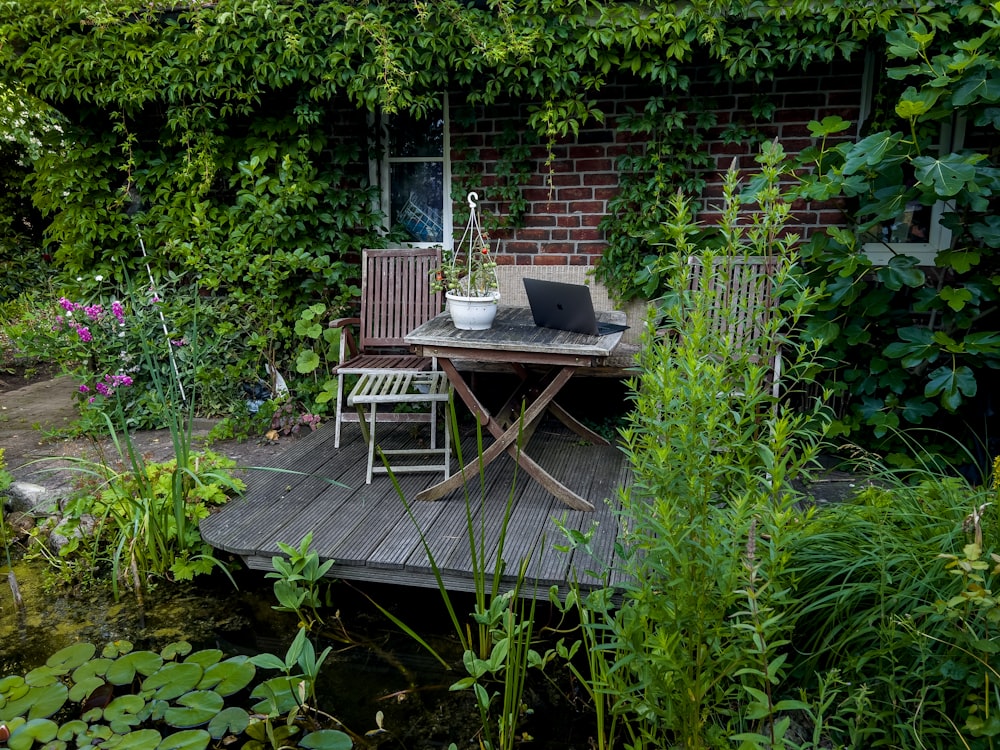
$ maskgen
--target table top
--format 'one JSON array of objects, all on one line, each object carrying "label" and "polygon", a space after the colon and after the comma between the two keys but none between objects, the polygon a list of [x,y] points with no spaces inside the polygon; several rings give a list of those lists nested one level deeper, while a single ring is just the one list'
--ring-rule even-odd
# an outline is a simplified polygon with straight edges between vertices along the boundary
[{"label": "table top", "polygon": [[[404,340],[425,356],[455,356],[498,361],[550,362],[557,359],[567,364],[592,365],[610,354],[620,341],[623,333],[618,332],[602,336],[594,336],[535,326],[530,308],[499,305],[494,325],[489,329],[474,331],[455,329],[448,312],[442,313],[413,330]],[[597,312],[598,321],[623,324],[627,321],[625,313],[618,311]]]}]

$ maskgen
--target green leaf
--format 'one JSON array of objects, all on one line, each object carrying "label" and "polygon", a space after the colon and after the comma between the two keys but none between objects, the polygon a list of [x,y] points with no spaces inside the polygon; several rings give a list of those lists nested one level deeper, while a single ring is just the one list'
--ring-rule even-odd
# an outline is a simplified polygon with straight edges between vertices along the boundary
[{"label": "green leaf", "polygon": [[311,750],[351,750],[353,743],[350,737],[343,732],[327,729],[307,733],[298,743],[299,747]]},{"label": "green leaf", "polygon": [[161,700],[172,700],[195,688],[202,678],[204,671],[200,665],[192,663],[181,663],[171,662],[166,664],[142,683],[142,690],[147,691],[154,691],[154,698]]},{"label": "green leaf", "polygon": [[165,738],[156,746],[156,750],[205,750],[208,746],[212,738],[207,731],[200,729],[193,730],[189,729],[170,735]]},{"label": "green leaf", "polygon": [[977,389],[977,382],[974,375],[969,367],[963,366],[953,369],[943,366],[931,372],[924,391],[926,397],[940,396],[940,404],[950,411],[955,411],[961,404],[964,397],[972,397],[976,395]]},{"label": "green leaf", "polygon": [[861,166],[876,166],[885,160],[888,153],[903,139],[901,134],[888,131],[880,131],[864,138],[851,146],[845,158],[843,172],[845,176],[855,173]]},{"label": "green leaf", "polygon": [[50,656],[45,664],[52,669],[64,674],[79,667],[92,658],[96,652],[96,646],[90,643],[82,642],[61,649]]},{"label": "green leaf", "polygon": [[314,351],[310,349],[300,352],[296,360],[296,371],[302,374],[306,374],[312,372],[318,368],[321,362],[320,356]]},{"label": "green leaf", "polygon": [[903,59],[912,59],[918,57],[923,47],[908,31],[901,29],[895,29],[886,34],[886,41],[890,55]]},{"label": "green leaf", "polygon": [[233,694],[249,685],[256,673],[254,665],[247,656],[240,655],[207,667],[204,676],[198,685],[198,689],[211,689],[223,697]]},{"label": "green leaf", "polygon": [[55,722],[47,719],[38,718],[29,720],[25,723],[13,729],[7,741],[7,747],[11,750],[29,750],[36,741],[41,744],[54,740],[57,736],[58,726]]},{"label": "green leaf", "polygon": [[938,158],[927,156],[920,156],[913,159],[914,175],[919,182],[933,187],[937,195],[944,197],[954,196],[965,188],[974,189],[977,171],[974,165],[975,157],[964,156],[957,154],[951,153]]},{"label": "green leaf", "polygon": [[162,736],[156,729],[141,729],[125,734],[122,738],[120,742],[114,745],[114,750],[146,750],[157,747],[162,740]]},{"label": "green leaf", "polygon": [[994,102],[1000,99],[1000,79],[996,75],[995,71],[989,71],[984,67],[978,67],[974,73],[963,80],[954,91],[952,98],[953,104],[957,107],[966,107],[980,99],[990,102]]},{"label": "green leaf", "polygon": [[922,286],[926,279],[925,274],[917,265],[919,261],[915,257],[902,255],[893,257],[888,264],[878,269],[877,274],[878,279],[888,288],[894,291],[901,290],[904,286],[914,288]]},{"label": "green leaf", "polygon": [[247,711],[238,707],[229,707],[218,713],[209,723],[207,729],[212,738],[218,740],[229,734],[240,735],[248,728],[250,717]]},{"label": "green leaf", "polygon": [[956,312],[962,310],[973,298],[972,293],[964,287],[956,289],[950,286],[946,286],[938,293],[942,300],[946,302],[949,307]]},{"label": "green leaf", "polygon": [[189,693],[179,698],[177,702],[180,706],[168,708],[165,713],[164,720],[171,726],[181,728],[191,728],[208,722],[221,711],[224,705],[224,699],[215,692],[202,690]]}]

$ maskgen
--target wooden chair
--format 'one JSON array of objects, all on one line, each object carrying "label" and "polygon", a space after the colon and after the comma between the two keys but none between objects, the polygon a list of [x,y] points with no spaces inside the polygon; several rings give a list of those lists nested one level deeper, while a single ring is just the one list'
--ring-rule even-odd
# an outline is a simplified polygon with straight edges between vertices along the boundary
[{"label": "wooden chair", "polygon": [[[766,358],[770,371],[771,394],[777,399],[781,372],[781,354],[779,344],[763,339],[764,329],[774,311],[773,277],[775,270],[775,259],[762,256],[718,256],[713,262],[715,272],[710,283],[710,291],[716,295],[712,324],[718,332],[730,341],[734,349],[747,353],[753,362]],[[691,269],[688,290],[700,290],[705,267],[700,258],[692,256],[687,259]]]},{"label": "wooden chair", "polygon": [[[429,371],[436,368],[432,358],[413,355],[404,340],[406,334],[442,311],[443,295],[430,289],[431,275],[441,262],[441,250],[429,248],[411,249],[363,250],[360,317],[337,319],[329,325],[341,328],[339,363],[333,371],[337,378],[335,430],[335,447],[339,447],[343,422],[361,422],[364,418],[353,409],[346,409],[344,386],[346,376],[372,373],[397,374]],[[381,421],[413,422],[431,422],[431,415],[424,413],[402,413],[384,412],[378,415]]]}]

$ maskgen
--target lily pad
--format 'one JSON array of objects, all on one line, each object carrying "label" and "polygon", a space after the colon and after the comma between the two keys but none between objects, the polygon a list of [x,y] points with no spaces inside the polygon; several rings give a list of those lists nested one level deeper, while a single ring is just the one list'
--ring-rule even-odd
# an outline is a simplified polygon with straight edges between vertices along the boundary
[{"label": "lily pad", "polygon": [[212,737],[217,740],[221,739],[228,734],[239,735],[245,731],[249,724],[250,718],[247,711],[238,707],[229,707],[217,714],[209,723],[207,730]]},{"label": "lily pad", "polygon": [[191,652],[193,647],[189,642],[183,641],[178,641],[169,644],[162,649],[161,654],[165,660],[171,660],[185,656]]},{"label": "lily pad", "polygon": [[7,746],[12,750],[29,750],[34,742],[45,743],[57,738],[58,724],[48,719],[32,719],[13,730],[7,741]]},{"label": "lily pad", "polygon": [[184,659],[185,663],[196,663],[206,669],[210,666],[219,662],[224,655],[222,651],[217,649],[205,649],[191,654]]},{"label": "lily pad", "polygon": [[44,687],[58,682],[58,673],[46,666],[42,666],[31,670],[24,676],[26,684],[33,687]]},{"label": "lily pad", "polygon": [[302,678],[295,677],[279,676],[256,685],[250,697],[262,699],[251,707],[256,712],[271,715],[284,714],[296,707],[298,703],[295,693],[299,684],[303,682]]},{"label": "lily pad", "polygon": [[188,729],[168,736],[161,741],[155,750],[203,750],[208,747],[211,737],[207,731],[200,729]]},{"label": "lily pad", "polygon": [[29,719],[43,719],[55,714],[66,702],[68,691],[65,685],[59,683],[42,687],[31,687],[19,698],[15,700],[9,700],[0,710],[0,721],[8,721],[18,716],[24,715]]},{"label": "lily pad", "polygon": [[130,683],[134,680],[137,673],[147,676],[154,674],[163,664],[163,658],[157,653],[150,651],[135,651],[122,656],[109,666],[106,673],[108,681],[117,685],[125,685]]},{"label": "lily pad", "polygon": [[84,662],[72,672],[72,678],[74,682],[79,683],[93,676],[104,677],[108,668],[114,663],[113,659],[101,657]]},{"label": "lily pad", "polygon": [[172,700],[194,689],[203,677],[204,671],[200,665],[193,663],[181,663],[171,662],[166,664],[142,683],[142,690],[155,690],[155,698],[162,700]]},{"label": "lily pad", "polygon": [[208,667],[198,685],[198,689],[211,689],[224,697],[235,693],[249,685],[256,673],[255,667],[246,656],[236,656]]},{"label": "lily pad", "polygon": [[75,683],[69,691],[68,696],[69,700],[77,703],[82,702],[92,695],[94,692],[106,684],[104,678],[97,676],[89,676]]},{"label": "lily pad", "polygon": [[84,734],[88,728],[88,724],[80,719],[74,719],[63,724],[58,728],[57,738],[64,741],[72,740]]},{"label": "lily pad", "polygon": [[182,696],[177,702],[179,706],[168,708],[164,716],[165,721],[171,726],[181,728],[191,728],[207,723],[223,709],[224,699],[216,693],[211,691],[196,691]]},{"label": "lily pad", "polygon": [[146,706],[146,702],[141,696],[128,694],[117,697],[104,709],[104,717],[113,731],[119,734],[129,733],[131,729],[142,721],[141,713]]},{"label": "lily pad", "polygon": [[305,735],[299,742],[299,747],[311,750],[351,750],[353,743],[350,737],[343,732],[335,730],[319,730]]},{"label": "lily pad", "polygon": [[119,640],[106,644],[102,650],[102,657],[113,659],[130,652],[134,648],[134,644],[130,641],[124,640]]},{"label": "lily pad", "polygon": [[162,736],[157,730],[151,729],[141,729],[124,735],[118,743],[113,746],[115,750],[147,750],[150,748],[155,748],[162,740]]},{"label": "lily pad", "polygon": [[50,656],[45,665],[61,674],[66,674],[82,665],[93,657],[96,652],[96,647],[93,643],[81,642],[61,649]]}]

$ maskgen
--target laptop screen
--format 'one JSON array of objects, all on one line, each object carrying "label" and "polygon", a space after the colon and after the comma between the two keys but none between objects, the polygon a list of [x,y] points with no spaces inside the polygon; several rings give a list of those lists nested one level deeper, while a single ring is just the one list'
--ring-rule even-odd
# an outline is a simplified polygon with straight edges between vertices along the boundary
[{"label": "laptop screen", "polygon": [[593,306],[589,287],[585,285],[528,278],[524,278],[523,283],[534,321],[537,326],[551,328],[596,336],[624,330],[627,326],[598,322]]}]

